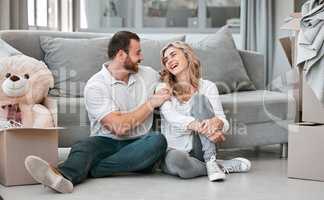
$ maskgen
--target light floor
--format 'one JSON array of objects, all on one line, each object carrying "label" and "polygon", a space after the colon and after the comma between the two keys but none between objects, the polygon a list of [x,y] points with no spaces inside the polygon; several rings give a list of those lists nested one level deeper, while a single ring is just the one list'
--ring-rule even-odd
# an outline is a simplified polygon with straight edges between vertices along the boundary
[{"label": "light floor", "polygon": [[209,182],[206,177],[202,177],[188,180],[184,180],[174,177],[157,173],[149,175],[135,175],[114,177],[98,179],[90,179],[81,185],[76,186],[72,194],[58,194],[47,188],[37,185],[28,186],[6,187],[0,186],[0,193],[4,200],[44,200],[61,199],[72,200],[76,199],[89,200],[95,200],[99,199],[108,200],[127,200],[210,200],[281,200],[320,200],[324,199],[324,182],[310,181],[287,178],[286,174],[287,166],[287,160],[279,158],[279,149],[276,145],[270,147],[262,148],[258,154],[249,149],[237,151],[221,151],[220,155],[224,158],[234,157],[238,155],[247,157],[252,160],[252,169],[249,173],[241,174],[231,174],[227,176],[227,180],[223,182]]}]

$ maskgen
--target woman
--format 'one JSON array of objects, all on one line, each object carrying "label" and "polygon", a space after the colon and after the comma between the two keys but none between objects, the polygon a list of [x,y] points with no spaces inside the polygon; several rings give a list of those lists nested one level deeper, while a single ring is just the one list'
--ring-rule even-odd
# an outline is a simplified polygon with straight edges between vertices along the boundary
[{"label": "woman", "polygon": [[161,51],[161,60],[163,67],[161,74],[161,79],[162,83],[156,89],[167,88],[172,95],[170,100],[165,102],[160,108],[162,120],[161,129],[168,142],[168,150],[162,166],[162,171],[168,174],[175,175],[184,178],[191,178],[208,174],[209,181],[224,180],[225,176],[224,171],[237,172],[249,171],[251,164],[249,160],[242,158],[236,158],[228,161],[224,161],[221,169],[216,160],[216,148],[214,143],[208,139],[212,136],[216,137],[216,141],[221,142],[225,140],[224,134],[229,128],[229,124],[225,117],[218,93],[217,87],[210,81],[201,79],[201,66],[197,57],[190,46],[183,42],[178,41],[167,44]]}]

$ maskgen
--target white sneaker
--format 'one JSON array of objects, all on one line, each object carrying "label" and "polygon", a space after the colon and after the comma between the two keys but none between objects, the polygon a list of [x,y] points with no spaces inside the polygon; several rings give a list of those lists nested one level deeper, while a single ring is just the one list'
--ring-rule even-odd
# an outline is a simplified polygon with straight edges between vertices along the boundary
[{"label": "white sneaker", "polygon": [[216,157],[214,156],[212,156],[209,161],[206,162],[206,165],[208,177],[210,181],[213,181],[224,180],[226,175],[225,174],[223,171],[224,170],[221,170],[216,161]]},{"label": "white sneaker", "polygon": [[248,172],[251,168],[251,162],[247,159],[239,157],[229,160],[224,160],[222,166],[223,164],[223,171],[226,173],[233,173],[244,172]]},{"label": "white sneaker", "polygon": [[47,162],[40,158],[36,156],[27,156],[25,160],[25,167],[32,177],[38,182],[44,185],[49,187],[54,190],[61,193],[71,193],[73,190],[73,186],[72,182],[65,178],[54,168],[50,166]]}]

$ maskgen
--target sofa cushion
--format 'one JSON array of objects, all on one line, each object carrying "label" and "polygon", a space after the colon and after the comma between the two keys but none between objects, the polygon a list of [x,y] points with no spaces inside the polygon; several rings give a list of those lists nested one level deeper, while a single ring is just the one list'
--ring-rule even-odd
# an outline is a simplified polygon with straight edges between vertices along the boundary
[{"label": "sofa cushion", "polygon": [[144,65],[149,66],[153,68],[158,71],[162,70],[161,69],[160,52],[163,47],[169,43],[175,41],[183,41],[185,40],[185,36],[184,35],[180,35],[180,36],[173,37],[168,39],[158,40],[147,39],[143,38],[141,41],[141,47],[144,58],[143,62],[141,63]]},{"label": "sofa cushion", "polygon": [[3,57],[11,56],[21,54],[21,52],[20,52],[1,39],[0,40],[0,58]]},{"label": "sofa cushion", "polygon": [[230,31],[227,27],[222,27],[217,33],[207,36],[200,40],[186,40],[194,49],[198,56],[201,62],[202,66],[202,73],[204,78],[215,82],[218,88],[220,94],[229,93],[236,91],[242,91],[255,90],[255,87],[249,77],[244,66],[238,51],[235,46],[233,38]]},{"label": "sofa cushion", "polygon": [[268,145],[277,144],[281,144],[288,143],[288,136],[287,132],[288,126],[292,121],[284,120],[279,125],[275,122],[255,123],[250,124],[246,124],[245,123],[243,127],[241,122],[237,122],[233,124],[230,130],[225,134],[226,140],[222,143],[217,146],[220,148],[237,148],[248,147]]},{"label": "sofa cushion", "polygon": [[292,97],[289,97],[287,94],[278,92],[263,90],[258,90],[254,91],[248,91],[229,94],[221,95],[221,99],[225,114],[228,120],[232,123],[236,122],[249,123],[260,123],[272,121],[293,120],[295,116],[295,103]]},{"label": "sofa cushion", "polygon": [[55,80],[55,87],[49,92],[53,95],[62,96],[78,97],[83,96],[83,90],[87,80],[95,73],[101,69],[103,63],[108,60],[107,51],[109,39],[108,37],[104,38],[80,39],[54,38],[52,37],[41,36],[40,41],[41,47],[45,53],[44,59],[50,70],[52,70]]}]

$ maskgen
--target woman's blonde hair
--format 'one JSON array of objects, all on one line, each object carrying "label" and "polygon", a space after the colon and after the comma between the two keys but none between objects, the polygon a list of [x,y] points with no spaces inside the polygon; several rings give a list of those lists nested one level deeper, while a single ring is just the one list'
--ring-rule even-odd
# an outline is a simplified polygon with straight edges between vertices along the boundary
[{"label": "woman's blonde hair", "polygon": [[199,80],[201,77],[201,67],[200,62],[198,58],[191,47],[186,43],[181,41],[176,41],[168,44],[164,47],[162,49],[160,53],[160,58],[163,68],[160,73],[161,77],[160,76],[161,81],[165,82],[171,88],[172,92],[172,94],[176,96],[184,94],[188,94],[189,91],[190,93],[190,86],[186,85],[182,83],[178,83],[175,76],[167,70],[164,61],[164,55],[166,50],[172,47],[173,47],[180,50],[184,53],[185,58],[187,59],[189,70],[189,75],[190,85],[194,87],[197,91],[199,88]]}]

